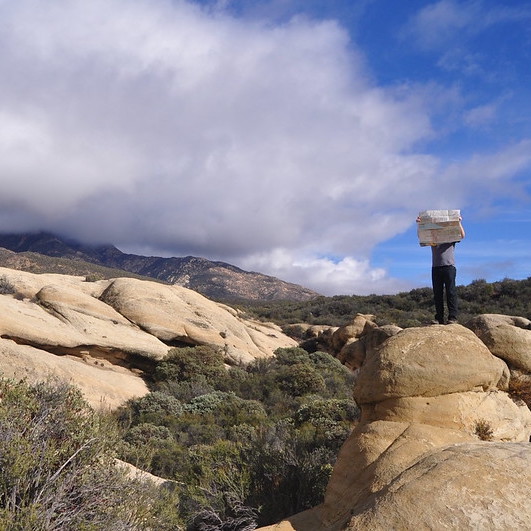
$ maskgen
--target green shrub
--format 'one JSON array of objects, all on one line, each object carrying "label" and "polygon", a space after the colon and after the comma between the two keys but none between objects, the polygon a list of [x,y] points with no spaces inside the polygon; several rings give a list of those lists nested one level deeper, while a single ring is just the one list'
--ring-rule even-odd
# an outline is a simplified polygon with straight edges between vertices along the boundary
[{"label": "green shrub", "polygon": [[[121,448],[126,460],[145,464],[150,472],[179,481],[180,510],[189,530],[226,529],[251,529],[256,525],[266,525],[320,503],[339,448],[346,439],[359,412],[351,398],[352,374],[333,357],[323,352],[309,353],[300,348],[279,349],[274,357],[255,361],[247,366],[225,368],[221,353],[208,348],[202,357],[200,348],[173,349],[171,358],[158,364],[155,391],[170,396],[178,402],[177,415],[168,415],[158,407],[164,399],[131,401],[121,414],[125,433]],[[165,428],[159,432],[152,425]]]},{"label": "green shrub", "polygon": [[0,294],[13,294],[17,291],[16,290],[14,286],[9,280],[6,276],[0,276]]},{"label": "green shrub", "polygon": [[278,348],[275,352],[276,360],[279,365],[292,365],[306,363],[310,363],[310,357],[307,351],[301,348],[297,347],[288,347],[284,348]]},{"label": "green shrub", "polygon": [[94,282],[102,280],[104,280],[105,276],[99,273],[90,273],[85,276],[85,282]]},{"label": "green shrub", "polygon": [[160,505],[161,498],[167,503],[170,498],[150,485],[125,476],[124,470],[116,466],[114,449],[117,443],[117,431],[114,424],[109,418],[94,412],[83,400],[78,390],[65,384],[51,382],[30,386],[24,382],[0,380],[0,529],[19,530],[75,530],[104,529],[109,530],[138,529],[153,525],[160,529],[178,529],[178,519],[175,513]]},{"label": "green shrub", "polygon": [[146,414],[155,413],[162,413],[170,415],[178,416],[182,413],[183,409],[181,402],[172,396],[162,392],[154,391],[140,398],[131,401],[131,407],[135,414],[140,418]]},{"label": "green shrub", "polygon": [[159,426],[148,423],[144,423],[135,426],[129,430],[124,438],[125,441],[133,445],[142,445],[148,442],[152,442],[159,444],[172,439],[172,435],[169,429],[164,426]]},{"label": "green shrub", "polygon": [[245,457],[250,473],[250,488],[247,504],[253,506],[261,506],[258,522],[259,525],[269,525],[288,516],[317,505],[321,502],[332,470],[336,449],[324,446],[307,431],[295,429],[291,421],[285,419],[259,430],[246,448]]},{"label": "green shrub", "polygon": [[[332,326],[340,326],[346,324],[358,313],[376,315],[377,324],[393,323],[401,327],[416,326],[428,323],[432,318],[434,310],[433,305],[433,292],[430,286],[394,295],[381,295],[317,297],[309,301],[299,302],[276,301],[258,304],[239,305],[253,317],[274,322],[282,326],[291,323],[322,324]],[[460,303],[460,321],[465,323],[473,316],[485,313],[493,313],[522,316],[531,319],[531,277],[521,280],[506,279],[488,284],[482,278],[466,286],[458,286],[457,290]]]},{"label": "green shrub", "polygon": [[190,450],[190,455],[196,473],[195,482],[191,487],[189,493],[196,504],[196,509],[191,511],[193,515],[189,529],[198,531],[213,530],[243,530],[256,528],[257,510],[246,504],[245,500],[249,493],[250,481],[249,468],[243,463],[242,445],[229,441],[218,441],[212,445],[199,445]]},{"label": "green shrub", "polygon": [[282,389],[293,396],[300,396],[311,393],[317,393],[322,392],[325,388],[325,383],[323,378],[320,373],[315,370],[309,363],[300,363],[288,366],[278,373],[277,379]]},{"label": "green shrub", "polygon": [[299,425],[308,422],[317,425],[324,419],[330,421],[336,422],[347,421],[352,422],[358,419],[360,414],[360,410],[354,400],[346,399],[316,399],[300,406],[294,416],[295,422]]},{"label": "green shrub", "polygon": [[231,493],[220,493],[214,503],[204,504],[199,511],[195,515],[191,523],[188,527],[188,531],[208,531],[233,530],[250,531],[256,528],[257,515],[258,511],[251,507],[245,505],[238,497]]},{"label": "green shrub", "polygon": [[236,396],[233,394],[220,391],[214,391],[214,392],[196,397],[183,407],[187,413],[198,414],[206,414],[213,413],[226,401]]},{"label": "green shrub", "polygon": [[191,381],[179,381],[173,380],[156,382],[154,389],[172,396],[182,403],[185,403],[200,395],[207,394],[214,391],[215,389],[213,384],[207,382],[206,378],[202,375],[199,375]]},{"label": "green shrub", "polygon": [[164,361],[158,364],[154,373],[154,381],[191,381],[203,377],[209,382],[214,381],[219,378],[224,376],[225,370],[223,356],[219,350],[207,345],[201,345],[203,346],[176,348],[171,349]]},{"label": "green shrub", "polygon": [[346,368],[338,359],[331,355],[327,353],[321,351],[317,351],[311,353],[308,355],[309,359],[314,365],[317,368],[321,370],[328,370],[330,371],[344,373]]},{"label": "green shrub", "polygon": [[265,417],[266,413],[263,407],[259,402],[252,400],[245,400],[238,397],[233,393],[229,393],[218,391],[197,397],[184,406],[184,410],[188,413],[203,415],[208,414],[214,414],[216,423],[220,425],[251,424],[262,421]]}]

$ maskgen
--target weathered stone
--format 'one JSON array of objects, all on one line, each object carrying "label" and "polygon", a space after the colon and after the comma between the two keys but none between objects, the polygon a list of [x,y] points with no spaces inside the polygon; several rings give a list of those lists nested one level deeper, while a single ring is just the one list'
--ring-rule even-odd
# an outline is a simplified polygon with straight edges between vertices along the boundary
[{"label": "weathered stone", "polygon": [[[361,405],[361,419],[340,451],[322,504],[264,529],[283,531],[335,531],[349,529],[381,530],[386,529],[527,529],[531,521],[527,493],[529,489],[531,412],[522,402],[514,403],[505,392],[509,373],[504,361],[494,357],[473,333],[458,324],[403,330],[372,349],[358,373],[354,395]],[[475,443],[488,436],[495,442]],[[519,474],[525,474],[522,487]],[[464,509],[459,495],[463,491]]]},{"label": "weathered stone", "polygon": [[246,360],[270,356],[278,347],[297,346],[296,341],[284,335],[279,327],[254,321],[244,321],[236,311],[207,299],[198,293],[179,286],[171,286],[128,278],[120,278],[113,281],[102,295],[101,299],[143,330],[166,343],[174,344],[179,343],[192,345],[207,344],[217,346],[231,353],[231,357]]},{"label": "weathered stone", "polygon": [[339,353],[345,344],[350,340],[359,338],[370,329],[378,326],[374,322],[374,316],[372,315],[357,314],[351,322],[338,328],[332,335],[331,344],[332,349],[337,353]]},{"label": "weathered stone", "polygon": [[391,337],[367,357],[354,386],[354,397],[358,404],[364,404],[382,401],[391,398],[411,396],[432,396],[480,389],[484,390],[495,389],[503,378],[507,379],[508,369],[502,361],[494,357],[480,340],[469,330],[459,325],[438,326],[406,329]]},{"label": "weathered stone", "polygon": [[108,362],[86,356],[82,357],[58,356],[42,350],[25,345],[19,345],[12,341],[0,338],[0,370],[2,377],[20,380],[25,379],[32,384],[52,379],[63,380],[78,387],[89,404],[94,408],[115,409],[129,399],[144,396],[149,390],[144,380],[133,372]]},{"label": "weathered stone", "polygon": [[14,288],[14,294],[0,295],[0,348],[4,354],[0,358],[0,372],[11,377],[26,376],[32,381],[46,378],[54,372],[79,386],[91,404],[98,405],[103,398],[112,408],[126,400],[147,393],[147,388],[137,373],[151,369],[155,361],[165,358],[171,346],[209,344],[217,347],[224,353],[226,362],[231,364],[248,363],[257,358],[271,356],[278,347],[296,346],[296,342],[282,333],[278,326],[244,319],[241,313],[225,305],[212,302],[195,292],[179,287],[134,279],[106,280],[85,283],[84,278],[51,274],[39,275],[0,267],[0,273]]},{"label": "weathered stone", "polygon": [[489,425],[492,431],[492,440],[499,441],[527,442],[531,433],[531,412],[523,403],[517,404],[506,393],[499,390],[493,390],[486,392],[473,392],[455,393],[431,397],[409,397],[395,398],[364,406],[362,410],[362,422],[369,423],[378,420],[384,421],[416,423],[451,430],[455,430],[475,436],[478,423],[485,422]]},{"label": "weathered stone", "polygon": [[356,510],[346,529],[353,530],[379,531],[383,529],[415,529],[419,530],[440,529],[525,530],[531,528],[531,505],[528,500],[531,489],[531,445],[514,443],[476,443],[454,445],[432,452],[407,469],[384,489],[370,497],[365,504]]},{"label": "weathered stone", "polygon": [[394,325],[386,325],[373,328],[369,327],[363,331],[361,336],[357,339],[348,340],[337,356],[340,361],[352,370],[360,368],[363,363],[368,352],[371,353],[380,345],[391,336],[396,334],[403,329]]},{"label": "weathered stone", "polygon": [[531,321],[527,319],[520,317],[492,314],[486,314],[475,317],[466,324],[485,344],[494,355],[504,360],[512,367],[531,372]]}]

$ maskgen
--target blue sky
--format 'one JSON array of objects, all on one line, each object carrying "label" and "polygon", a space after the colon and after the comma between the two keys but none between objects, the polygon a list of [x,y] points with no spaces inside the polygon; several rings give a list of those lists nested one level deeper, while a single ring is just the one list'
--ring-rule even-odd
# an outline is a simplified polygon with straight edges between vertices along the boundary
[{"label": "blue sky", "polygon": [[392,2],[381,0],[59,0],[49,3],[34,0],[0,0],[0,231],[50,230],[93,243],[113,243],[124,251],[165,256],[193,255],[220,260],[307,286],[323,294],[392,293],[430,284],[430,252],[417,244],[415,218],[421,209],[461,209],[467,236],[458,246],[458,283],[465,284],[482,277],[489,281],[530,276],[531,88],[531,5],[522,1],[456,0]]},{"label": "blue sky", "polygon": [[[519,2],[449,2],[404,2],[387,17],[379,17],[384,2],[372,2],[367,7],[367,14],[382,22],[382,31],[371,31],[368,26],[357,33],[360,44],[367,53],[374,74],[381,84],[392,84],[402,79],[409,82],[443,84],[461,99],[449,115],[435,116],[432,121],[441,134],[420,149],[438,156],[447,164],[496,153],[531,137],[531,4]],[[458,247],[459,282],[465,284],[479,278],[495,281],[506,277],[521,279],[530,276],[531,241],[531,208],[529,202],[531,173],[528,163],[515,171],[508,185],[517,188],[516,195],[484,202],[480,192],[478,201],[472,195],[462,207],[467,237]],[[411,249],[410,244],[415,238],[415,226],[376,247],[373,254],[374,264],[386,268],[392,275],[408,279],[416,285],[430,285],[430,271],[418,264],[429,265],[429,252],[421,248]]]}]

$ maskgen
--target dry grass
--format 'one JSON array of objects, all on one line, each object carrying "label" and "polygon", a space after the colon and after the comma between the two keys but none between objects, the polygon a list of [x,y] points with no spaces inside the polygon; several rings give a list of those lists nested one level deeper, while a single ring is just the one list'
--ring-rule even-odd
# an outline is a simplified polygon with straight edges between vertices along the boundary
[{"label": "dry grass", "polygon": [[475,434],[480,439],[484,441],[488,441],[492,440],[493,436],[493,432],[492,428],[490,424],[487,420],[483,419],[478,419],[475,424]]},{"label": "dry grass", "polygon": [[511,377],[509,385],[509,394],[513,400],[517,400],[522,401],[531,409],[531,378],[522,376],[518,377]]}]

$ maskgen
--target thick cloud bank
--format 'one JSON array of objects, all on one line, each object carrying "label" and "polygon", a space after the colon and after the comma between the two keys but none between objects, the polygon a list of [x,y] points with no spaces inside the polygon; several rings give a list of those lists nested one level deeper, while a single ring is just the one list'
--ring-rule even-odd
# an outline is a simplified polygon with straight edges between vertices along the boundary
[{"label": "thick cloud bank", "polygon": [[[0,136],[1,226],[4,231],[48,229],[88,240],[113,242],[125,250],[149,250],[152,254],[204,256],[229,262],[303,284],[326,294],[388,292],[399,287],[384,271],[370,267],[370,249],[407,228],[418,209],[451,203],[459,208],[476,181],[481,160],[469,162],[470,181],[462,187],[459,168],[441,169],[437,158],[413,151],[418,142],[432,134],[424,97],[413,90],[384,90],[373,85],[362,56],[337,22],[296,18],[281,26],[234,18],[222,10],[211,10],[186,1],[154,0],[19,0],[0,2]],[[507,174],[503,167],[489,166],[494,188]],[[442,175],[450,185],[433,197],[433,185]],[[528,145],[513,146],[528,164]]]}]

